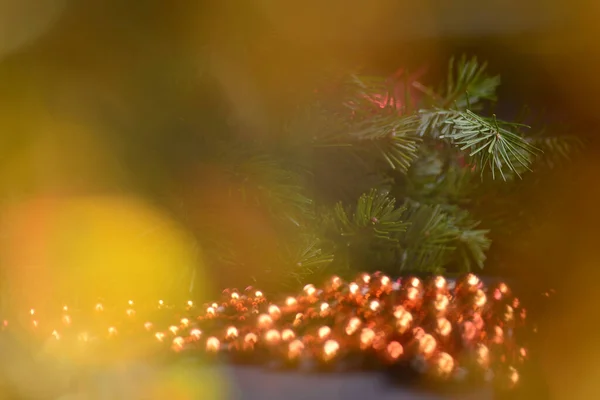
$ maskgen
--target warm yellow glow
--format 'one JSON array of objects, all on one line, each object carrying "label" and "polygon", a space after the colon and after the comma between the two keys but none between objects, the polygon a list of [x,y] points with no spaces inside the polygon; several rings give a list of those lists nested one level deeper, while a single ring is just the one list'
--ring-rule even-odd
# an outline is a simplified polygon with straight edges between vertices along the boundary
[{"label": "warm yellow glow", "polygon": [[180,322],[183,327],[188,327],[190,322],[188,318],[182,318]]},{"label": "warm yellow glow", "polygon": [[262,314],[258,316],[257,323],[259,328],[262,329],[266,329],[270,328],[273,324],[273,320],[270,315],[264,314]]},{"label": "warm yellow glow", "polygon": [[117,329],[114,327],[110,327],[109,326],[108,331],[109,336],[116,336],[117,332]]},{"label": "warm yellow glow", "polygon": [[349,290],[351,294],[357,294],[359,291],[359,285],[357,283],[353,282],[349,285]]},{"label": "warm yellow glow", "polygon": [[338,342],[334,340],[328,340],[324,343],[323,348],[323,358],[327,361],[333,359],[337,354],[340,348],[340,346]]},{"label": "warm yellow glow", "polygon": [[295,359],[299,357],[302,353],[305,347],[301,340],[296,339],[296,340],[291,341],[288,345],[288,351],[287,355],[289,359]]},{"label": "warm yellow glow", "polygon": [[318,334],[319,338],[324,339],[328,337],[331,333],[331,328],[327,326],[323,326],[318,329]]},{"label": "warm yellow glow", "polygon": [[448,319],[444,318],[438,318],[437,322],[436,331],[439,335],[446,337],[446,336],[451,335],[450,334],[452,330],[452,325]]},{"label": "warm yellow glow", "polygon": [[281,315],[281,312],[278,306],[277,306],[273,304],[268,307],[268,313],[270,317],[274,320],[278,320]]},{"label": "warm yellow glow", "polygon": [[265,334],[265,341],[269,344],[274,344],[278,343],[281,339],[281,335],[279,331],[275,329],[269,329]]},{"label": "warm yellow glow", "polygon": [[297,301],[295,297],[290,296],[286,298],[286,305],[290,307],[296,305],[297,303]]},{"label": "warm yellow glow", "polygon": [[435,307],[437,311],[442,311],[446,310],[449,304],[449,298],[445,295],[441,293],[438,293],[434,302],[434,307]]},{"label": "warm yellow glow", "polygon": [[519,381],[520,379],[518,371],[513,367],[511,367],[513,366],[509,367],[509,371],[508,376],[511,387],[512,386],[516,385]]},{"label": "warm yellow glow", "polygon": [[483,290],[479,289],[475,294],[474,301],[475,306],[479,308],[483,307],[486,303],[487,302],[487,298]]},{"label": "warm yellow glow", "polygon": [[376,336],[374,331],[372,329],[368,328],[363,328],[360,335],[361,348],[364,349],[371,347]]},{"label": "warm yellow glow", "polygon": [[308,284],[304,286],[304,292],[309,296],[314,296],[316,292],[316,290],[315,286],[311,284]]},{"label": "warm yellow glow", "polygon": [[[12,267],[7,270],[6,278],[12,286],[21,288],[13,300],[21,304],[40,304],[53,297],[60,298],[67,294],[84,304],[94,304],[99,297],[115,302],[122,301],[132,309],[134,297],[138,303],[151,303],[168,287],[174,297],[188,288],[169,283],[181,280],[183,266],[197,265],[198,284],[204,281],[200,278],[204,273],[202,262],[192,239],[181,227],[154,208],[139,200],[129,197],[102,197],[40,196],[30,198],[2,208],[2,214],[8,216],[0,221],[0,228],[9,239],[0,243],[5,260]],[[22,232],[28,232],[27,239],[23,239]]]},{"label": "warm yellow glow", "polygon": [[295,339],[296,336],[293,330],[289,329],[283,329],[281,333],[282,340],[288,342],[293,339]]},{"label": "warm yellow glow", "polygon": [[331,286],[333,290],[337,290],[342,285],[342,281],[340,277],[336,276],[333,276],[331,279]]},{"label": "warm yellow glow", "polygon": [[144,328],[148,331],[150,331],[152,329],[153,325],[151,322],[145,322],[144,324]]},{"label": "warm yellow glow", "polygon": [[405,309],[405,308],[401,306],[397,306],[394,311],[394,316],[396,319],[396,327],[399,333],[405,333],[410,327],[412,323],[413,319],[412,314]]},{"label": "warm yellow glow", "polygon": [[370,302],[369,307],[371,310],[372,311],[378,311],[380,307],[380,305],[379,301],[375,300],[374,300]]},{"label": "warm yellow glow", "polygon": [[493,341],[498,344],[500,344],[504,342],[504,333],[503,329],[499,326],[495,326],[494,328]]},{"label": "warm yellow glow", "polygon": [[247,333],[244,338],[244,342],[256,344],[258,341],[258,337],[256,334],[252,333]]},{"label": "warm yellow glow", "polygon": [[174,351],[179,351],[184,348],[185,340],[181,337],[175,337],[172,342],[173,346],[172,347]]},{"label": "warm yellow glow", "polygon": [[170,332],[175,335],[179,330],[179,328],[178,327],[173,325],[174,326],[170,326],[169,329]]},{"label": "warm yellow glow", "polygon": [[402,346],[399,342],[395,341],[391,341],[387,346],[387,353],[389,357],[395,360],[399,358],[403,353],[404,351]]},{"label": "warm yellow glow", "polygon": [[442,352],[437,357],[436,364],[437,372],[442,376],[447,376],[451,374],[454,369],[455,362],[453,358],[448,353]]},{"label": "warm yellow glow", "polygon": [[209,352],[216,352],[220,351],[221,343],[218,338],[214,337],[209,337],[206,342],[206,351]]},{"label": "warm yellow glow", "polygon": [[437,343],[434,337],[428,334],[424,334],[419,341],[419,349],[422,354],[426,356],[430,356],[435,350],[437,346]]},{"label": "warm yellow glow", "polygon": [[369,274],[365,273],[363,273],[360,278],[363,282],[365,284],[369,284],[371,279],[371,276]]},{"label": "warm yellow glow", "polygon": [[202,331],[199,329],[195,328],[190,331],[190,336],[195,340],[199,340],[202,334]]},{"label": "warm yellow glow", "polygon": [[434,281],[436,288],[441,289],[445,288],[447,283],[445,278],[442,276],[436,276],[434,280]]},{"label": "warm yellow glow", "polygon": [[467,283],[471,286],[475,286],[479,284],[479,279],[476,275],[472,274],[468,274],[467,277]]},{"label": "warm yellow glow", "polygon": [[156,339],[161,342],[164,340],[165,334],[161,332],[157,332],[155,335]]},{"label": "warm yellow glow", "polygon": [[476,361],[481,367],[486,368],[489,364],[489,351],[487,347],[483,344],[478,344],[476,348]]},{"label": "warm yellow glow", "polygon": [[419,290],[415,287],[409,287],[407,290],[407,298],[412,301],[414,301],[418,299],[419,295]]},{"label": "warm yellow glow", "polygon": [[226,338],[229,339],[234,339],[238,337],[238,330],[235,326],[231,326],[227,328],[226,333]]},{"label": "warm yellow glow", "polygon": [[357,317],[352,317],[348,322],[345,329],[346,334],[350,336],[354,334],[359,329],[362,324],[362,321]]}]

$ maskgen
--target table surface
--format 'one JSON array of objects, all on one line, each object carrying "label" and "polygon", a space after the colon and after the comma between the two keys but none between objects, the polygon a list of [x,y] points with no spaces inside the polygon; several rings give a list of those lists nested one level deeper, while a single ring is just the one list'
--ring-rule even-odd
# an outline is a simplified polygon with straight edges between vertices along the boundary
[{"label": "table surface", "polygon": [[[381,373],[321,374],[308,374],[294,371],[286,372],[274,372],[256,367],[234,366],[205,367],[187,363],[158,368],[139,364],[96,373],[84,384],[59,398],[59,400],[77,400],[81,399],[108,400],[136,400],[149,398],[141,394],[144,389],[152,392],[154,397],[161,390],[168,390],[162,394],[177,400],[213,399],[218,400],[267,400],[271,399],[300,400],[330,400],[403,399],[426,400],[483,400],[492,399],[491,391],[483,389],[468,393],[446,396],[390,384]],[[177,390],[180,395],[175,397],[169,390]],[[154,388],[148,388],[154,383]]]}]

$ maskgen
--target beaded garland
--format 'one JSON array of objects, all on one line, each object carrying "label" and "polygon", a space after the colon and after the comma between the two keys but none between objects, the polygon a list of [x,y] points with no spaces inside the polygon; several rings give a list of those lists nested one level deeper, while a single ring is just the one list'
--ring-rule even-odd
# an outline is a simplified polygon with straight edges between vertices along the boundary
[{"label": "beaded garland", "polygon": [[[65,347],[82,344],[96,350],[93,355],[115,353],[134,343],[143,343],[144,354],[176,356],[193,355],[206,360],[227,358],[228,362],[266,365],[276,368],[298,368],[303,370],[342,371],[357,369],[384,369],[395,375],[410,373],[437,382],[479,382],[492,381],[499,387],[510,390],[520,384],[520,370],[529,356],[522,339],[527,335],[526,310],[504,282],[486,288],[477,276],[469,274],[451,283],[440,275],[425,280],[415,277],[408,277],[395,281],[380,273],[364,274],[347,283],[337,276],[330,278],[321,289],[309,284],[297,295],[270,302],[262,292],[251,287],[244,290],[225,289],[219,302],[198,306],[189,300],[183,307],[175,307],[162,301],[152,306],[139,308],[130,300],[124,310],[111,310],[101,302],[75,318],[77,313],[64,306],[59,320],[43,320],[34,309],[30,309],[31,328],[35,335],[51,345]],[[10,331],[11,324],[5,319],[1,330]]]}]

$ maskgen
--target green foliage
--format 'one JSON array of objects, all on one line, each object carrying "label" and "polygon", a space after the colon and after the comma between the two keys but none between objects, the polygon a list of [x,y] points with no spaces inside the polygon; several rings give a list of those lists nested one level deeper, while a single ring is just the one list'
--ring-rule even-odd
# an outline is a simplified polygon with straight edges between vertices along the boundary
[{"label": "green foliage", "polygon": [[334,208],[334,213],[337,231],[344,237],[357,237],[367,235],[371,235],[379,244],[397,243],[396,234],[406,230],[406,224],[401,221],[401,217],[404,209],[395,207],[395,199],[391,198],[384,193],[379,192],[375,190],[371,190],[370,192],[362,195],[358,200],[356,207],[352,211],[339,202]]},{"label": "green foliage", "polygon": [[469,109],[473,110],[478,109],[482,101],[496,101],[496,89],[500,84],[500,76],[490,76],[486,74],[487,63],[480,64],[475,56],[468,60],[464,54],[458,61],[451,59],[449,64],[447,81],[443,92],[443,96],[437,106],[443,109],[452,108],[459,110]]},{"label": "green foliage", "polygon": [[481,117],[469,110],[458,112],[446,116],[444,123],[449,127],[440,137],[440,139],[448,138],[462,151],[469,150],[469,157],[474,157],[482,172],[482,174],[488,167],[495,179],[497,171],[506,181],[508,171],[519,175],[525,170],[531,170],[532,157],[538,150],[516,132],[521,125],[497,120],[495,115],[491,118]]},{"label": "green foliage", "polygon": [[[357,270],[379,269],[391,274],[414,272],[468,271],[484,267],[496,224],[518,227],[521,220],[514,192],[531,183],[527,178],[531,170],[538,171],[542,166],[553,167],[567,160],[582,146],[579,141],[567,135],[552,135],[540,130],[533,131],[524,124],[502,121],[493,114],[483,115],[495,102],[500,77],[487,74],[487,65],[465,56],[450,61],[446,80],[436,91],[421,83],[352,74],[341,79],[332,79],[328,88],[319,91],[311,105],[298,108],[298,113],[285,124],[281,138],[276,146],[263,143],[248,143],[229,140],[221,153],[231,161],[228,176],[232,183],[232,195],[271,214],[282,234],[274,245],[280,250],[279,265],[264,265],[267,272],[284,269],[286,277],[280,284],[298,284],[333,271],[344,274]],[[406,104],[416,104],[410,97],[416,87],[421,93],[420,105],[412,111]]]}]

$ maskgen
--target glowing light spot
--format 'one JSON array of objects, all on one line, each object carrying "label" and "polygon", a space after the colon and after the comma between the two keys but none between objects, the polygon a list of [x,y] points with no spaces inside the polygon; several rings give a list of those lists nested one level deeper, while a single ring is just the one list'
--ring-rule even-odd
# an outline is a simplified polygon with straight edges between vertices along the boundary
[{"label": "glowing light spot", "polygon": [[430,356],[435,350],[437,346],[437,343],[434,337],[428,334],[424,334],[419,341],[419,349],[421,353],[425,356]]},{"label": "glowing light spot", "polygon": [[195,328],[190,331],[190,336],[195,340],[199,340],[202,334],[202,331],[199,329]]},{"label": "glowing light spot", "polygon": [[274,305],[270,305],[268,308],[268,313],[272,319],[276,320],[277,319],[281,316],[281,312],[278,306]]},{"label": "glowing light spot", "polygon": [[360,327],[362,325],[362,321],[357,317],[352,317],[348,322],[345,329],[345,333],[350,336],[357,332],[357,331]]},{"label": "glowing light spot", "polygon": [[296,339],[296,340],[291,341],[288,345],[288,350],[287,354],[288,358],[292,360],[295,359],[299,358],[303,351],[305,347],[301,340]]},{"label": "glowing light spot", "polygon": [[396,360],[403,354],[404,350],[402,346],[399,342],[395,341],[392,341],[387,345],[386,350],[388,355],[392,360]]},{"label": "glowing light spot", "polygon": [[231,326],[227,328],[226,333],[226,338],[229,339],[234,339],[238,337],[238,330],[235,326]]},{"label": "glowing light spot", "polygon": [[297,302],[296,298],[292,297],[287,297],[286,300],[286,305],[290,307],[296,305],[297,303]]},{"label": "glowing light spot", "polygon": [[281,333],[282,340],[288,342],[295,338],[296,336],[294,332],[290,329],[284,329]]},{"label": "glowing light spot", "polygon": [[323,326],[318,329],[318,334],[319,338],[324,339],[328,337],[331,333],[331,328],[327,326]]},{"label": "glowing light spot", "polygon": [[215,353],[219,351],[220,349],[221,344],[219,340],[215,337],[213,336],[214,337],[209,337],[206,342],[206,351],[210,353]]},{"label": "glowing light spot", "polygon": [[271,327],[273,323],[273,319],[269,315],[265,314],[262,314],[258,316],[257,323],[259,328],[262,329],[267,329]]},{"label": "glowing light spot", "polygon": [[265,334],[265,340],[267,343],[272,345],[278,343],[281,339],[281,335],[279,331],[275,329],[269,329]]},{"label": "glowing light spot", "polygon": [[323,348],[323,358],[326,362],[334,358],[337,354],[340,348],[340,346],[338,342],[334,340],[327,340],[324,345]]}]

